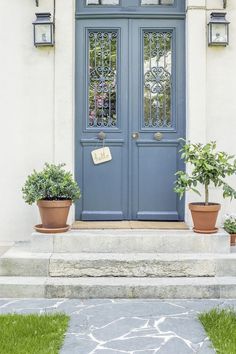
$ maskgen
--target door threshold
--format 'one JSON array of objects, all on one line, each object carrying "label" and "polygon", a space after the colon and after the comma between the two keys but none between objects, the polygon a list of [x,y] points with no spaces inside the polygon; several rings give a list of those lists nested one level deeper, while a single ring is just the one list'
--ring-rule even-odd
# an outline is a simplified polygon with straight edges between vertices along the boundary
[{"label": "door threshold", "polygon": [[159,229],[188,230],[189,228],[185,222],[157,221],[75,221],[72,225],[72,229]]}]

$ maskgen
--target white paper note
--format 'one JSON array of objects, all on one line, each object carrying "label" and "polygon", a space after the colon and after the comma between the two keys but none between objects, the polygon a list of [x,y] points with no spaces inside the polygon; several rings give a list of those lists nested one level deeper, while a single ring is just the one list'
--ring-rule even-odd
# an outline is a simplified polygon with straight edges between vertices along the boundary
[{"label": "white paper note", "polygon": [[91,153],[93,161],[95,165],[107,162],[112,160],[111,152],[109,147],[104,147],[92,151]]}]

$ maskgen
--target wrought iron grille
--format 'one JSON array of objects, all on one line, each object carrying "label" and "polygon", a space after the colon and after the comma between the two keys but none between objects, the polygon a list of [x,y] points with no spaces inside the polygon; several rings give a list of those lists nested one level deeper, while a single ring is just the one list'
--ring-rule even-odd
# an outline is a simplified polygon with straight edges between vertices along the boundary
[{"label": "wrought iron grille", "polygon": [[102,32],[104,31],[94,32],[95,31],[89,33],[89,83],[88,87],[89,105],[89,118],[88,127],[108,127],[112,128],[117,126],[117,57],[118,35],[117,31],[110,31]]},{"label": "wrought iron grille", "polygon": [[171,117],[171,98],[172,84],[171,80],[172,68],[172,32],[158,32],[144,31],[143,38],[144,62],[144,128],[171,128],[172,124]]}]

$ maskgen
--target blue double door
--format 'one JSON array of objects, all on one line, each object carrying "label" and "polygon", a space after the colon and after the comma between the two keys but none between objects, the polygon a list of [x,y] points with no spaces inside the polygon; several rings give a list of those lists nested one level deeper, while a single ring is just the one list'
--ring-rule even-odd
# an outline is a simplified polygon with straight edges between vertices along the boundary
[{"label": "blue double door", "polygon": [[[185,67],[184,20],[148,19],[79,19],[76,24],[76,86],[75,153],[76,177],[82,191],[82,197],[76,206],[76,220],[184,220],[184,206],[173,190],[176,170],[183,168],[179,154],[179,138],[185,137]],[[109,147],[112,158],[109,162],[95,164],[92,158],[91,152],[104,147]]]}]

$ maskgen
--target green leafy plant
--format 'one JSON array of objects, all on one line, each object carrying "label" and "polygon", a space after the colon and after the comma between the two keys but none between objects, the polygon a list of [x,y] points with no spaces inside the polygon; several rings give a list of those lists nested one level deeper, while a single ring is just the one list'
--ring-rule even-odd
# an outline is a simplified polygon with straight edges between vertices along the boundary
[{"label": "green leafy plant", "polygon": [[227,214],[225,217],[224,223],[224,227],[225,231],[229,233],[230,234],[236,234],[236,214]]},{"label": "green leafy plant", "polygon": [[230,197],[231,199],[236,198],[236,190],[226,183],[223,179],[227,176],[230,176],[236,173],[236,159],[232,156],[227,154],[226,152],[216,151],[216,142],[211,142],[204,145],[199,143],[195,144],[183,142],[184,144],[180,151],[181,153],[181,157],[187,165],[187,163],[192,164],[192,172],[189,174],[183,171],[179,171],[176,173],[177,177],[174,190],[182,198],[184,194],[187,190],[191,190],[199,195],[201,195],[198,189],[198,184],[203,184],[205,191],[205,205],[209,205],[209,187],[211,183],[216,187],[222,187],[223,191],[223,198]]},{"label": "green leafy plant", "polygon": [[81,197],[80,190],[79,186],[74,180],[71,172],[66,171],[62,168],[66,165],[64,164],[58,164],[58,165],[46,163],[43,170],[39,172],[34,170],[32,174],[28,176],[26,181],[22,189],[23,197],[26,203],[31,204],[40,200],[72,200],[73,202]]}]

